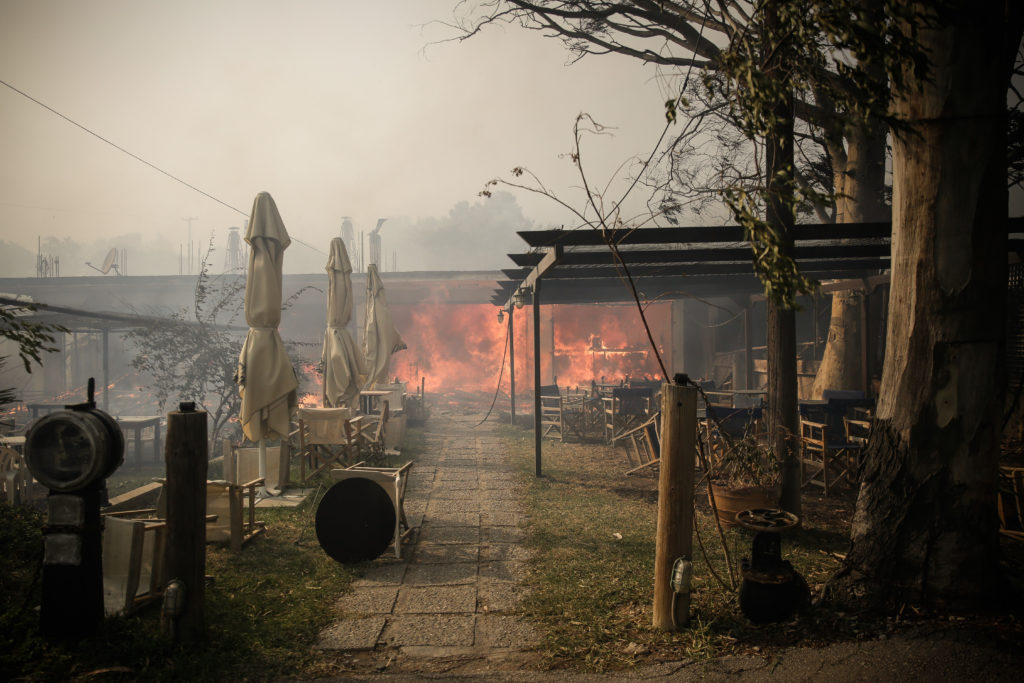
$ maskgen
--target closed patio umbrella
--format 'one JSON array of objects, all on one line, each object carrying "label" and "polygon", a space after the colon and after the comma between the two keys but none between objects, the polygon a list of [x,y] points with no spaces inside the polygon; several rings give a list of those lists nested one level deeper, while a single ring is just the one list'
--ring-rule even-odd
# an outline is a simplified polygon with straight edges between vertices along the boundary
[{"label": "closed patio umbrella", "polygon": [[408,348],[395,327],[386,298],[383,285],[375,264],[369,264],[367,274],[367,296],[363,342],[363,348],[366,361],[367,376],[363,387],[367,389],[377,382],[387,383],[390,360],[392,353]]},{"label": "closed patio umbrella", "polygon": [[250,328],[240,354],[236,380],[240,387],[241,402],[240,417],[243,432],[250,440],[260,442],[259,477],[266,477],[265,439],[288,438],[291,417],[297,406],[297,379],[278,330],[281,318],[283,253],[291,242],[274,201],[268,193],[260,192],[255,199],[245,239],[251,247],[247,276],[244,305],[246,320]]},{"label": "closed patio umbrella", "polygon": [[351,319],[353,304],[351,281],[352,268],[343,240],[335,237],[330,244],[330,252],[326,268],[328,276],[327,323],[322,354],[322,361],[324,369],[324,407],[338,407],[358,397],[360,389],[360,377],[366,374],[366,364],[363,356],[347,327]]}]

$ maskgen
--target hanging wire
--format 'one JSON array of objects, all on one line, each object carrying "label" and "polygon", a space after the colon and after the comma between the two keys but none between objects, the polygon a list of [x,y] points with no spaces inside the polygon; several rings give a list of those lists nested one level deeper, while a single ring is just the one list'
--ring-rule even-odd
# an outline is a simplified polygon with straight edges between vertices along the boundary
[{"label": "hanging wire", "polygon": [[[249,214],[150,162],[97,133],[7,82],[0,79],[1,84],[59,117],[69,123],[145,165],[186,187],[248,218]],[[295,237],[290,235],[291,240],[326,256],[327,253]]]},{"label": "hanging wire", "polygon": [[510,314],[509,319],[509,323],[506,330],[506,335],[502,361],[495,391],[490,407],[484,417],[480,422],[473,426],[473,430],[485,422],[493,411],[499,393],[504,370],[509,348],[509,341],[511,336],[512,326],[512,317]]}]

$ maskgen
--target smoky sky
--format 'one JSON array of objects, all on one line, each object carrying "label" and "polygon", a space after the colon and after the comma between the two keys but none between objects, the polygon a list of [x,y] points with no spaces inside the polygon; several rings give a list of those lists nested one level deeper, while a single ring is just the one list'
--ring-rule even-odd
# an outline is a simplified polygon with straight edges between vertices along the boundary
[{"label": "smoky sky", "polygon": [[[561,198],[581,207],[579,168],[572,162],[574,119],[585,111],[607,128],[603,135],[586,138],[582,157],[592,187],[605,188],[631,158],[646,155],[664,127],[664,95],[658,73],[638,60],[609,54],[573,64],[560,41],[512,27],[494,28],[460,43],[437,22],[451,17],[456,0],[395,0],[384,3],[305,0],[286,2],[180,0],[173,3],[102,0],[84,3],[37,0],[33,2],[0,2],[0,79],[96,134],[92,135],[6,86],[0,86],[0,236],[17,272],[33,272],[38,240],[53,239],[75,254],[62,257],[62,274],[83,274],[112,247],[129,249],[128,273],[178,273],[178,252],[187,249],[188,231],[201,252],[212,235],[219,247],[231,226],[242,226],[259,191],[272,194],[294,243],[286,258],[285,272],[318,272],[344,216],[351,216],[357,230],[370,231],[379,217],[390,218],[382,234],[386,255],[397,249],[399,269],[497,267],[510,246],[504,238],[526,220],[540,227],[572,223],[572,216],[555,202],[534,193],[515,191],[519,210],[501,203],[499,213],[518,221],[499,236],[491,224],[470,227],[459,222],[467,216],[492,220],[477,194],[489,180],[525,166]],[[448,245],[448,260],[430,250],[432,241]],[[156,170],[96,137],[107,140],[160,169]]]}]

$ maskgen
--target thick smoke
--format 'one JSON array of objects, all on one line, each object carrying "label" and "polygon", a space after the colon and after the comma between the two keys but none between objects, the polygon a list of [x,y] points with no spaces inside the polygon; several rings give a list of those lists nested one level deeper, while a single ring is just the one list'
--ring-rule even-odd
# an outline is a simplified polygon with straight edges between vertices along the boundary
[{"label": "thick smoke", "polygon": [[[380,232],[382,261],[378,266],[383,271],[494,270],[510,266],[507,254],[524,251],[524,244],[515,232],[534,228],[533,222],[526,218],[513,194],[497,192],[490,198],[472,203],[460,201],[443,217],[389,217]],[[126,263],[117,263],[124,274],[137,276],[187,274],[189,270],[187,249],[159,235],[151,236],[140,232],[92,241],[43,237],[41,244],[41,254],[59,261],[59,275],[66,277],[100,274],[86,263],[100,269],[111,249],[126,253]],[[317,241],[296,228],[293,241],[285,256],[284,272],[294,274],[322,273],[329,241],[337,232]],[[213,236],[194,239],[191,273],[197,273],[199,261],[208,257],[211,273],[224,273],[232,261],[228,253],[229,225],[214,231]],[[36,275],[36,252],[14,243],[0,241],[0,271],[3,277],[31,277]],[[369,253],[368,235],[374,226],[356,224],[354,243],[350,255],[357,270],[364,270],[368,260],[364,258],[360,269],[359,253],[360,245]],[[242,242],[241,267],[246,268],[249,248]]]},{"label": "thick smoke", "polygon": [[511,194],[498,192],[490,198],[471,203],[459,202],[442,218],[422,218],[415,221],[407,218],[390,219],[382,230],[384,262],[397,252],[398,271],[492,270],[509,267],[508,253],[523,251],[525,245],[516,231],[533,229],[533,223],[523,215],[521,208]]}]

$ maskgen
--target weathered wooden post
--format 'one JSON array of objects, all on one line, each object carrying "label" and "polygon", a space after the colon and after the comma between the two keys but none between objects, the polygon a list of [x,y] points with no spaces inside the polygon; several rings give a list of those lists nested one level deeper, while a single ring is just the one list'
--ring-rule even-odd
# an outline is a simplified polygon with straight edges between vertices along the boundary
[{"label": "weathered wooden post", "polygon": [[177,640],[199,640],[205,636],[204,594],[205,572],[205,523],[208,452],[207,435],[207,412],[195,410],[195,403],[179,403],[179,411],[169,413],[165,452],[166,468],[167,531],[165,559],[165,575],[170,579],[166,588],[162,619],[163,630]]},{"label": "weathered wooden post", "polygon": [[653,613],[653,627],[663,630],[674,630],[687,624],[689,616],[690,596],[688,585],[681,587],[686,590],[676,593],[672,584],[673,566],[677,560],[691,561],[692,546],[694,466],[697,391],[695,387],[675,384],[663,384],[661,394],[661,449],[655,567],[655,583]]}]

